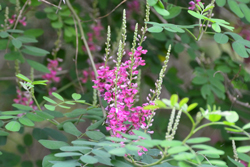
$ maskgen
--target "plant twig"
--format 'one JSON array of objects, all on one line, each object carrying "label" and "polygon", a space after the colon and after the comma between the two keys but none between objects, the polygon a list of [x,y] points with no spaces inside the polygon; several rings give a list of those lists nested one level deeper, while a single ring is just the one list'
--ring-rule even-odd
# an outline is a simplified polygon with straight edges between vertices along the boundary
[{"label": "plant twig", "polygon": [[[69,8],[71,12],[75,18],[77,22],[80,32],[81,38],[84,44],[87,51],[88,56],[90,60],[91,64],[95,74],[95,75],[96,80],[98,75],[96,68],[93,58],[91,53],[87,42],[85,36],[82,25],[81,26],[81,21],[77,14],[73,8],[69,0],[66,0],[66,4]],[[99,102],[100,104],[102,109],[103,115],[103,117],[106,117],[106,112],[102,104],[101,97],[100,98],[100,93],[98,90]]]}]

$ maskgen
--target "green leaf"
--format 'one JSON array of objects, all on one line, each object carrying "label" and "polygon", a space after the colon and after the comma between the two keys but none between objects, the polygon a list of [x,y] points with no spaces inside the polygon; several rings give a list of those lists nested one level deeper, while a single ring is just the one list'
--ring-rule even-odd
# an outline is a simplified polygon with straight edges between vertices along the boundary
[{"label": "green leaf", "polygon": [[212,29],[216,32],[220,33],[221,31],[220,25],[217,23],[213,23],[212,25]]},{"label": "green leaf", "polygon": [[49,128],[45,128],[43,129],[45,133],[46,131],[46,134],[50,136],[52,138],[56,140],[61,141],[67,142],[67,138],[62,132],[55,129]]},{"label": "green leaf", "polygon": [[112,137],[106,137],[107,140],[110,140],[116,142],[130,142],[131,140],[126,139],[122,138]]},{"label": "green leaf", "polygon": [[224,151],[220,150],[216,150],[212,149],[214,150],[208,150],[198,151],[199,154],[211,155],[215,154],[216,155],[223,155],[224,153]]},{"label": "green leaf", "polygon": [[137,130],[131,130],[133,131],[135,135],[142,137],[146,139],[151,140],[151,139],[150,135],[147,134],[141,131]]},{"label": "green leaf", "polygon": [[24,57],[23,56],[20,52],[16,51],[12,51],[12,52],[7,53],[4,55],[4,59],[7,60],[11,61],[16,60],[18,60],[22,63],[26,62],[25,61]]},{"label": "green leaf", "polygon": [[248,137],[230,137],[229,140],[241,141],[250,140],[250,138]]},{"label": "green leaf", "polygon": [[167,16],[171,14],[166,10],[163,8],[161,8],[158,4],[153,6],[157,13],[158,13],[163,16]]},{"label": "green leaf", "polygon": [[189,160],[193,158],[194,156],[195,158],[195,155],[191,153],[184,153],[186,152],[173,156],[175,157],[172,157],[176,160],[180,161],[185,160]]},{"label": "green leaf", "polygon": [[235,111],[232,111],[228,112],[228,113],[225,117],[228,122],[232,122],[233,123],[238,121],[239,117],[239,116]]},{"label": "green leaf", "polygon": [[47,16],[50,20],[54,21],[58,19],[58,15],[54,13],[51,13],[47,14]]},{"label": "green leaf", "polygon": [[186,146],[174,146],[176,147],[172,147],[168,149],[168,154],[171,154],[169,155],[174,154],[175,154],[183,152],[188,150],[190,149]]},{"label": "green leaf", "polygon": [[52,92],[52,95],[58,99],[62,101],[64,101],[63,97],[57,93],[56,92]]},{"label": "green leaf", "polygon": [[133,166],[125,162],[118,160],[113,160],[115,159],[111,160],[111,164],[112,162],[113,166],[118,167],[133,167]]},{"label": "green leaf", "polygon": [[76,151],[87,150],[91,150],[92,148],[91,147],[79,146],[64,146],[59,149],[62,151]]},{"label": "green leaf", "polygon": [[209,112],[208,119],[212,122],[216,122],[220,120],[222,116],[220,114],[212,113],[214,112],[210,113]]},{"label": "green leaf", "polygon": [[110,154],[118,156],[124,156],[126,153],[126,149],[124,148],[117,148],[113,149],[107,152]]},{"label": "green leaf", "polygon": [[204,16],[199,13],[195,12],[191,10],[188,10],[188,13],[193,16],[199,19],[204,19],[206,17]]},{"label": "green leaf", "polygon": [[6,38],[10,35],[8,33],[3,31],[4,32],[0,32],[0,37],[2,38]]},{"label": "green leaf", "polygon": [[38,128],[34,128],[32,132],[32,136],[37,140],[44,139],[48,139],[48,136],[46,132],[42,129]]},{"label": "green leaf", "polygon": [[217,33],[214,35],[214,39],[217,43],[222,44],[224,44],[228,42],[229,39],[227,35],[219,33]]},{"label": "green leaf", "polygon": [[[97,149],[93,149],[92,152],[94,154],[101,157],[107,157],[107,158],[112,156],[107,152],[102,150]],[[133,147],[134,147],[134,146],[133,145]]]},{"label": "green leaf", "polygon": [[23,140],[25,145],[27,146],[31,146],[33,143],[33,139],[32,135],[28,134],[25,134]]},{"label": "green leaf", "polygon": [[51,24],[53,28],[58,29],[63,27],[63,23],[62,22],[58,20],[59,21],[52,22]]},{"label": "green leaf", "polygon": [[74,93],[73,92],[72,97],[74,100],[77,100],[81,99],[81,95],[76,93]]},{"label": "green leaf", "polygon": [[44,96],[43,95],[43,99],[50,103],[55,104],[56,104],[58,103],[48,97]]},{"label": "green leaf", "polygon": [[160,100],[155,100],[154,102],[157,107],[162,108],[167,108],[166,104]]},{"label": "green leaf", "polygon": [[91,125],[86,129],[88,130],[93,130],[98,128],[103,122],[106,118],[104,118],[100,120]]},{"label": "green leaf", "polygon": [[[70,142],[75,145],[97,145],[101,143],[92,142],[83,140],[82,140],[77,140]],[[112,144],[113,144],[113,143],[112,142]],[[115,143],[114,142],[114,144],[115,144]]]},{"label": "green leaf", "polygon": [[181,107],[189,101],[189,98],[183,98],[179,103],[180,108]]},{"label": "green leaf", "polygon": [[210,85],[208,84],[206,84],[202,86],[201,89],[201,94],[204,99],[206,99],[208,95],[209,96],[211,94]]},{"label": "green leaf", "polygon": [[9,134],[10,133],[0,130],[0,136],[8,136]]},{"label": "green leaf", "polygon": [[78,156],[82,156],[82,154],[77,152],[65,152],[63,153],[58,153],[54,155],[57,157],[65,157]]},{"label": "green leaf", "polygon": [[33,54],[31,55],[38,56],[44,56],[48,54],[49,54],[49,52],[43,49],[37,48],[38,47],[24,45],[25,48]]},{"label": "green leaf", "polygon": [[36,114],[32,113],[28,113],[27,112],[26,117],[33,121],[37,122],[41,122],[45,120],[45,118],[43,118],[40,116]]},{"label": "green leaf", "polygon": [[237,148],[237,152],[242,153],[246,153],[250,151],[250,146],[242,146]]},{"label": "green leaf", "polygon": [[178,95],[177,94],[173,94],[170,99],[171,105],[171,106],[175,106],[175,105],[178,101]]},{"label": "green leaf", "polygon": [[162,141],[160,145],[163,147],[168,147],[181,146],[182,144],[182,142],[180,141],[175,140],[167,141],[169,140],[166,140]]},{"label": "green leaf", "polygon": [[180,43],[178,43],[174,45],[174,52],[179,53],[183,52],[185,47]]},{"label": "green leaf", "polygon": [[236,161],[228,156],[227,156],[230,161],[238,167],[244,167],[246,166],[241,163]]},{"label": "green leaf", "polygon": [[80,160],[85,163],[90,164],[94,164],[98,162],[98,159],[97,159],[92,156],[86,155],[84,155],[80,157]]},{"label": "green leaf", "polygon": [[83,133],[79,131],[72,122],[67,122],[63,124],[63,128],[65,132],[73,135],[77,137],[78,137]]},{"label": "green leaf", "polygon": [[246,51],[245,46],[241,43],[236,41],[234,42],[233,42],[232,46],[235,52],[240,56],[244,58],[248,58],[249,56],[247,52]]},{"label": "green leaf", "polygon": [[4,115],[16,115],[24,113],[24,111],[5,111],[0,114]]},{"label": "green leaf", "polygon": [[32,60],[26,59],[28,64],[36,70],[42,72],[46,73],[50,73],[50,71],[46,66],[42,64]]},{"label": "green leaf", "polygon": [[159,0],[149,0],[147,1],[150,6],[154,6],[158,1]]},{"label": "green leaf", "polygon": [[192,138],[187,140],[186,143],[191,144],[202,143],[212,140],[210,138],[206,137],[195,137],[197,138]]},{"label": "green leaf", "polygon": [[244,15],[241,10],[238,4],[235,0],[228,0],[228,3],[229,7],[231,10],[232,11],[239,17],[242,18],[244,17]]},{"label": "green leaf", "polygon": [[38,42],[35,38],[27,36],[22,36],[15,38],[23,43],[37,43]]},{"label": "green leaf", "polygon": [[198,103],[193,103],[189,105],[187,109],[187,113],[188,112],[192,110],[198,106]]},{"label": "green leaf", "polygon": [[7,32],[12,33],[24,33],[24,31],[23,30],[13,29],[8,29]]},{"label": "green leaf", "polygon": [[208,78],[203,76],[195,76],[197,77],[193,78],[192,83],[199,85],[202,85],[208,82]]},{"label": "green leaf", "polygon": [[90,138],[94,140],[99,140],[105,137],[106,136],[102,133],[98,131],[87,131],[85,134]]},{"label": "green leaf", "polygon": [[249,129],[250,127],[250,123],[248,123],[241,128],[243,129],[246,130],[244,129]]},{"label": "green leaf", "polygon": [[39,140],[39,143],[43,145],[45,147],[49,149],[60,149],[60,147],[67,146],[69,146],[66,142],[60,141],[44,140]]},{"label": "green leaf", "polygon": [[222,7],[226,4],[226,0],[216,0],[216,4],[220,7]]},{"label": "green leaf", "polygon": [[86,111],[88,110],[84,109],[78,108],[80,109],[76,109],[71,112],[63,114],[66,115],[64,116],[71,118],[79,116],[88,112]]},{"label": "green leaf", "polygon": [[40,111],[36,111],[35,110],[36,114],[45,119],[52,119],[55,117],[45,112]]},{"label": "green leaf", "polygon": [[19,122],[15,121],[12,121],[8,123],[5,127],[7,130],[16,132],[20,130],[21,126]]},{"label": "green leaf", "polygon": [[28,126],[34,126],[35,125],[30,119],[23,117],[18,119],[21,124]]},{"label": "green leaf", "polygon": [[240,153],[238,153],[238,157],[242,160],[249,163],[250,161],[250,156],[246,154]]},{"label": "green leaf", "polygon": [[12,104],[12,106],[20,110],[24,110],[29,111],[34,109],[32,108],[31,107],[20,104]]},{"label": "green leaf", "polygon": [[149,28],[148,27],[148,31],[152,33],[159,33],[163,31],[163,28],[159,26],[153,26]]},{"label": "green leaf", "polygon": [[177,16],[181,13],[181,8],[177,6],[175,6],[168,10],[169,14],[170,13],[168,16],[164,16],[164,19],[171,19]]},{"label": "green leaf", "polygon": [[41,29],[29,29],[25,31],[24,34],[25,36],[34,37],[39,37],[40,36],[45,32]]},{"label": "green leaf", "polygon": [[[248,22],[250,22],[250,15],[249,17],[250,10],[246,4],[242,3],[240,3],[239,6],[244,14],[245,17]],[[235,1],[235,3],[236,3],[236,2]]]},{"label": "green leaf", "polygon": [[190,147],[198,149],[213,150],[216,150],[216,148],[203,144],[196,144],[198,145],[193,145]]}]

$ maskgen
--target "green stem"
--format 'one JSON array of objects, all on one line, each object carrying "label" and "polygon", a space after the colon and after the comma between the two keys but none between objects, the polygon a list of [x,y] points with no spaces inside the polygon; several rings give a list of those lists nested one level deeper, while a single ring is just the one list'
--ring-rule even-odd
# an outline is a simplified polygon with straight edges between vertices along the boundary
[{"label": "green stem", "polygon": [[182,28],[185,29],[196,41],[197,39],[193,33],[186,28]]},{"label": "green stem", "polygon": [[185,141],[188,140],[193,134],[193,132],[196,126],[196,125],[193,118],[192,117],[188,112],[184,112],[189,118],[192,124],[192,127],[190,132],[187,137],[183,140],[183,143],[187,142]]}]

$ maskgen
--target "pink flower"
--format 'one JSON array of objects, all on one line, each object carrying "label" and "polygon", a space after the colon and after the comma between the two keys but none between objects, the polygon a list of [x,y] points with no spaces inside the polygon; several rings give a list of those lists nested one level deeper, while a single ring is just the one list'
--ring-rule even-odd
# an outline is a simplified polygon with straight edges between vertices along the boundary
[{"label": "pink flower", "polygon": [[[26,20],[26,17],[23,17],[23,18],[19,20],[19,24],[20,23],[24,26],[28,25],[27,24],[25,20]],[[15,24],[14,23],[16,20],[16,15],[12,15],[11,19],[9,19],[9,23],[11,24]]]},{"label": "pink flower", "polygon": [[240,161],[240,163],[241,163],[246,167],[248,167],[248,163],[247,163],[244,161]]},{"label": "pink flower", "polygon": [[199,5],[199,2],[202,0],[195,0],[195,3],[194,1],[190,1],[189,4],[190,5],[192,5],[187,9],[191,10],[195,10],[196,6],[194,5]]},{"label": "pink flower", "polygon": [[[107,102],[108,106],[106,107],[107,113],[107,118],[106,122],[108,126],[106,128],[107,130],[111,130],[116,137],[121,137],[120,132],[124,133],[133,134],[132,130],[135,129],[137,130],[141,128],[146,126],[145,118],[151,115],[151,111],[147,110],[143,110],[142,106],[133,107],[135,100],[135,96],[138,92],[136,83],[129,83],[133,81],[138,72],[137,68],[140,66],[144,66],[145,64],[144,60],[142,60],[141,55],[147,53],[147,50],[143,50],[143,49],[140,45],[137,49],[132,52],[129,52],[130,59],[122,63],[118,72],[117,73],[117,83],[116,80],[116,66],[113,70],[108,66],[104,67],[103,65],[99,67],[97,80],[92,80],[96,85],[92,87],[99,90],[101,94]],[[132,79],[130,75],[131,70],[132,66]],[[116,87],[117,89],[116,93],[115,91]],[[139,151],[138,154],[142,154]]]}]

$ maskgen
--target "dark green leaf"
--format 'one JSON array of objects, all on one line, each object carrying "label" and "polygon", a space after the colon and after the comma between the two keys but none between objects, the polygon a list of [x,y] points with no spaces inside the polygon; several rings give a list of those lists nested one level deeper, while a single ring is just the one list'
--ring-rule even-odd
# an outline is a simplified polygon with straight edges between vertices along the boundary
[{"label": "dark green leaf", "polygon": [[46,73],[50,73],[50,71],[46,66],[42,64],[32,60],[26,59],[28,64],[36,70],[42,72]]},{"label": "dark green leaf", "polygon": [[229,7],[238,17],[243,18],[244,16],[244,15],[241,10],[238,4],[235,0],[228,0],[228,3]]},{"label": "dark green leaf", "polygon": [[77,137],[81,135],[82,134],[75,126],[72,122],[67,122],[63,124],[63,127],[65,132],[73,135]]},{"label": "dark green leaf", "polygon": [[23,117],[22,117],[18,119],[21,124],[28,126],[34,126],[35,125],[30,119]]},{"label": "dark green leaf", "polygon": [[98,131],[87,131],[85,134],[90,138],[94,140],[99,140],[105,137],[106,136],[102,133]]},{"label": "dark green leaf", "polygon": [[214,40],[218,43],[223,44],[227,43],[229,39],[227,35],[219,33],[216,33],[214,36]]},{"label": "dark green leaf", "polygon": [[31,55],[38,56],[44,56],[48,54],[49,54],[49,52],[45,50],[32,46],[30,46],[24,45],[25,48],[29,51],[30,51]]},{"label": "dark green leaf", "polygon": [[29,134],[25,134],[24,139],[23,137],[24,143],[26,146],[31,146],[33,143],[33,137]]},{"label": "dark green leaf", "polygon": [[244,58],[248,58],[249,56],[247,52],[246,51],[245,46],[241,43],[236,41],[234,42],[233,42],[232,46],[235,52],[240,56]]},{"label": "dark green leaf", "polygon": [[40,143],[45,147],[49,149],[60,149],[60,147],[67,146],[69,145],[65,142],[59,141],[45,140],[39,140],[39,144]]},{"label": "dark green leaf", "polygon": [[20,40],[16,39],[12,39],[11,41],[15,48],[19,49],[22,45],[22,42]]}]

